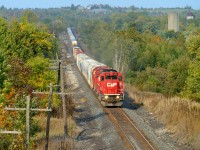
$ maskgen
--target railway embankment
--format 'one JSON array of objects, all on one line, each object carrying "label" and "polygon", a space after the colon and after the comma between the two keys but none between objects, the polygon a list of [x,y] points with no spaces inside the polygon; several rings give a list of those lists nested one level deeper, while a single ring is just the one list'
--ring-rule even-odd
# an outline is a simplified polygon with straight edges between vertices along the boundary
[{"label": "railway embankment", "polygon": [[132,100],[135,106],[139,106],[134,112],[142,118],[142,120],[155,130],[155,134],[162,139],[171,141],[173,139],[173,143],[182,149],[199,149],[200,145],[200,117],[199,119],[200,113],[200,104],[189,100],[183,99],[177,97],[171,98],[167,98],[160,94],[148,92],[141,92],[130,86],[127,86],[127,91],[129,96]]},{"label": "railway embankment", "polygon": [[[129,91],[131,90],[127,90],[128,94],[126,94],[125,98],[125,102],[123,108],[126,113],[131,118],[141,131],[142,132],[144,132],[145,136],[146,136],[155,144],[158,149],[167,149],[165,150],[174,149],[172,150],[177,149],[191,149],[191,146],[184,143],[182,143],[175,138],[174,137],[167,129],[164,123],[160,121],[154,113],[145,107],[145,105],[141,102],[135,101],[136,96],[135,98],[133,94]],[[81,48],[83,44],[84,43],[81,43]],[[86,49],[83,50],[87,51]]]},{"label": "railway embankment", "polygon": [[[76,85],[74,89],[76,94],[74,98],[76,102],[75,113],[76,111],[75,119],[77,123],[77,127],[80,131],[77,136],[76,140],[77,144],[77,150],[81,147],[87,147],[88,144],[93,146],[89,149],[94,149],[101,145],[104,145],[104,148],[111,149],[115,148],[118,149],[126,148],[116,131],[111,122],[106,116],[107,114],[103,111],[102,107],[99,103],[97,98],[94,97],[94,95],[78,71],[75,63],[71,63],[71,69],[75,73],[70,72],[72,80],[76,80],[75,84],[71,84],[72,86]],[[187,147],[172,139],[172,138],[168,132],[163,132],[160,130],[164,128],[163,124],[159,123],[154,116],[149,119],[148,116],[150,113],[140,105],[133,103],[133,99],[130,98],[127,94],[125,98],[124,108],[123,108],[130,118],[135,122],[142,132],[144,132],[147,137],[155,144],[158,149],[164,149],[168,150],[171,149],[175,150],[182,149],[187,149]],[[70,47],[68,47],[71,59],[73,57],[70,51]],[[100,136],[97,138],[92,136],[89,134],[96,135]],[[92,140],[87,140],[88,135]],[[113,137],[115,140],[116,146],[113,142]],[[151,122],[151,118],[155,121],[156,122]],[[155,124],[156,128],[153,127],[152,124]],[[77,94],[82,92],[82,95]],[[105,142],[106,138],[107,140],[106,145]],[[144,112],[141,114],[138,112]],[[98,134],[95,133],[98,131]]]}]

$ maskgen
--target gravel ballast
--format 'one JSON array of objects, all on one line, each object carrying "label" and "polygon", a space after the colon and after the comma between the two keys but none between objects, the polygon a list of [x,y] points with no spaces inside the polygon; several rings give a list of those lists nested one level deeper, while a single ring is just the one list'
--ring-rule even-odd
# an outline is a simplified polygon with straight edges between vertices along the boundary
[{"label": "gravel ballast", "polygon": [[[74,140],[74,149],[84,149],[93,150],[100,149],[121,150],[126,149],[125,145],[121,138],[118,134],[111,122],[103,110],[102,107],[94,94],[91,90],[86,82],[83,77],[78,70],[75,63],[72,60],[72,56],[71,51],[67,55],[71,62],[67,65],[65,73],[67,74],[66,78],[69,89],[69,91],[72,91],[73,98],[74,104],[75,102],[74,118],[77,124],[77,134]],[[133,100],[130,99],[126,93],[123,109],[127,114],[135,123],[139,129],[141,129],[143,133],[145,133],[146,137],[154,143],[158,149],[163,150],[185,150],[189,148],[179,144],[174,140],[172,138],[167,132],[164,132],[164,125],[160,124],[156,119],[141,106],[138,107],[133,104]],[[68,50],[70,49],[68,46]]]}]

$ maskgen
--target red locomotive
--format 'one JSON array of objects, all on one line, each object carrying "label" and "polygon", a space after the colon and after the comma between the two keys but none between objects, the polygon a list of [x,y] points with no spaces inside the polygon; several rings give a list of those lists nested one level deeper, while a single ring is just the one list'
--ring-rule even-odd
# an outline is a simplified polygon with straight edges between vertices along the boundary
[{"label": "red locomotive", "polygon": [[[105,106],[121,106],[123,105],[124,95],[124,86],[123,75],[115,70],[91,58],[85,54],[77,44],[78,44],[70,28],[67,29],[68,35],[71,45],[73,45],[73,56],[79,70],[83,75],[92,89],[97,93],[102,105]],[[75,45],[71,43],[76,43]]]}]

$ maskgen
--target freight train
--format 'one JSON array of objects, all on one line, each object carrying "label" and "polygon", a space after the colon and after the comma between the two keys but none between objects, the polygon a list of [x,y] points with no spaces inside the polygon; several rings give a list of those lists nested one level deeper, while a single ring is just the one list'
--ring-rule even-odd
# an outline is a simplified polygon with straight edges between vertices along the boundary
[{"label": "freight train", "polygon": [[117,106],[121,107],[123,105],[124,97],[124,82],[123,75],[119,72],[111,68],[106,65],[95,60],[86,55],[82,49],[78,46],[78,42],[75,37],[71,29],[72,28],[67,28],[68,37],[71,47],[72,47],[73,55],[74,60],[79,70],[84,77],[91,88],[93,90],[96,92],[101,103],[104,107],[111,106]]}]

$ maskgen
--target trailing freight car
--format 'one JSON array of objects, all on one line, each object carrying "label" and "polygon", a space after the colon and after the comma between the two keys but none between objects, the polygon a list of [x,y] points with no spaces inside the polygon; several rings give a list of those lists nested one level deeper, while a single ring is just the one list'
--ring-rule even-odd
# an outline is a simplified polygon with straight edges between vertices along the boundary
[{"label": "trailing freight car", "polygon": [[[82,51],[80,47],[76,46],[72,46],[73,52],[73,56],[77,66],[79,70],[82,74],[90,86],[97,94],[100,101],[103,106],[121,106],[123,105],[124,95],[124,86],[123,75],[119,72],[111,68],[106,65],[99,62],[91,58]],[[72,43],[75,37],[72,32],[70,28],[67,29],[70,43]]]},{"label": "trailing freight car", "polygon": [[67,28],[68,38],[70,39],[70,43],[71,47],[79,45],[78,44],[78,43],[71,29],[69,28]]},{"label": "trailing freight car", "polygon": [[75,62],[76,60],[76,56],[79,54],[84,53],[81,49],[80,47],[76,46],[73,47],[73,54]]}]

